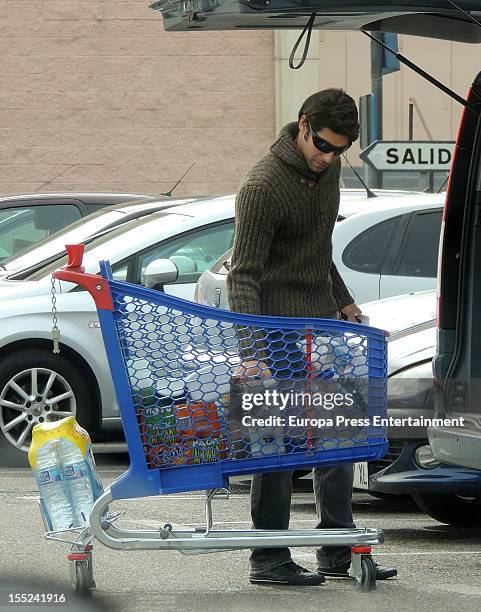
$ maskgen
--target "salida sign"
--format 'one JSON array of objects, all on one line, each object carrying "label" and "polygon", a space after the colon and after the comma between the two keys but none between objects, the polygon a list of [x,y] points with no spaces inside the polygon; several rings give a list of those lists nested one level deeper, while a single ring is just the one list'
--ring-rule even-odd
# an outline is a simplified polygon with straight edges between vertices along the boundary
[{"label": "salida sign", "polygon": [[449,171],[454,150],[455,143],[451,141],[436,142],[430,141],[376,141],[361,152],[360,158],[377,170],[382,171],[390,170],[433,171]]}]

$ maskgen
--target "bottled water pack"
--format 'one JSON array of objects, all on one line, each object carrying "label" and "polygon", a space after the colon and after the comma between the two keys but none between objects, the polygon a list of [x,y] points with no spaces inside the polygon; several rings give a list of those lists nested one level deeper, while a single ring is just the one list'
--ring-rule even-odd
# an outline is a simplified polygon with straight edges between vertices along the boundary
[{"label": "bottled water pack", "polygon": [[43,514],[51,530],[64,530],[74,527],[83,527],[88,525],[90,511],[94,501],[103,493],[103,487],[97,472],[88,433],[76,423],[74,416],[59,421],[39,424],[34,427],[29,452],[30,465],[34,471],[40,495]]}]

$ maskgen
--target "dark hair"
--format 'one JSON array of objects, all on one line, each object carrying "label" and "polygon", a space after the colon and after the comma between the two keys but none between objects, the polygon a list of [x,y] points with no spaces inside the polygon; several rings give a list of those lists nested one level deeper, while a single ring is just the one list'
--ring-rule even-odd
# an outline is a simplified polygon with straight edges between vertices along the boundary
[{"label": "dark hair", "polygon": [[346,135],[352,143],[357,140],[359,133],[358,113],[354,99],[343,90],[333,88],[320,91],[308,97],[304,102],[299,112],[298,118],[301,119],[302,115],[306,115],[313,130],[318,132],[324,128],[328,128],[338,134]]}]

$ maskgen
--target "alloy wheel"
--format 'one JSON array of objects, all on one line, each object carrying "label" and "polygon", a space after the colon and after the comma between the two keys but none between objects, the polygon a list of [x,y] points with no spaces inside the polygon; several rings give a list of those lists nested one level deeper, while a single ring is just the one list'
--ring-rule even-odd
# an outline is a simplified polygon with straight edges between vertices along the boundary
[{"label": "alloy wheel", "polygon": [[35,424],[50,421],[58,420],[65,417],[76,415],[76,401],[72,388],[66,379],[56,372],[47,368],[31,368],[14,375],[3,387],[0,393],[0,429],[9,443],[17,449],[27,452],[31,439],[31,431]]}]

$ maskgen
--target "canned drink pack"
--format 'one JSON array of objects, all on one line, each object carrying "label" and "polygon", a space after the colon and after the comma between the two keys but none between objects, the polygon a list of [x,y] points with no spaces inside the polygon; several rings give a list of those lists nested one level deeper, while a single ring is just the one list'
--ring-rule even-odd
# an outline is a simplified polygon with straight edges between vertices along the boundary
[{"label": "canned drink pack", "polygon": [[137,416],[142,440],[149,468],[157,468],[163,466],[211,462],[228,457],[228,446],[225,437],[222,432],[222,427],[216,404],[212,402],[208,403],[198,401],[190,403],[174,404],[168,406],[150,406],[143,408],[137,408]]}]

